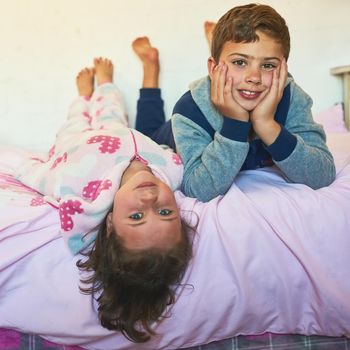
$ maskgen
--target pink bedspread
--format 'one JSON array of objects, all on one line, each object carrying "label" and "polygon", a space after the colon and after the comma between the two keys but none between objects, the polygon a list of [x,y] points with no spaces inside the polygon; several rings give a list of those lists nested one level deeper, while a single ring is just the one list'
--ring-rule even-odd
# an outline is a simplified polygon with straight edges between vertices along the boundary
[{"label": "pink bedspread", "polygon": [[[42,202],[39,195],[23,187],[7,175],[1,177],[0,188],[0,326],[38,334],[56,343],[77,344],[88,349],[174,349],[201,344],[242,334],[260,334],[265,332],[315,334],[334,336],[350,335],[350,134],[340,134],[329,137],[330,147],[335,155],[338,175],[336,181],[329,187],[314,191],[305,186],[286,183],[276,170],[268,169],[242,172],[228,193],[205,204],[177,195],[183,209],[196,212],[200,220],[194,243],[194,258],[184,278],[184,287],[178,290],[178,301],[169,311],[171,316],[153,327],[159,335],[146,344],[138,345],[130,343],[120,334],[108,331],[100,326],[96,314],[96,304],[92,298],[79,292],[79,273],[74,264],[79,257],[71,257],[58,233],[59,222],[56,210]],[[1,152],[0,170],[9,174],[22,155],[4,148]]]}]

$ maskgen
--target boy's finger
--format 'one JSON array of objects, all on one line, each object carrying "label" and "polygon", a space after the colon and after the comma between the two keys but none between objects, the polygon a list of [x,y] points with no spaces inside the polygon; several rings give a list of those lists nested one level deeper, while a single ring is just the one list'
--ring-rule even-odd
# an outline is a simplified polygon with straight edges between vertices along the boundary
[{"label": "boy's finger", "polygon": [[218,66],[220,65],[216,65],[213,71],[211,82],[211,98],[213,102],[216,102],[218,98],[217,90],[218,80]]},{"label": "boy's finger", "polygon": [[217,85],[218,92],[218,96],[220,103],[224,104],[224,91],[226,79],[226,75],[227,69],[226,65],[222,62],[220,64],[218,80],[218,87]]},{"label": "boy's finger", "polygon": [[219,88],[220,70],[220,64],[221,63],[217,64],[215,68],[214,67],[212,86],[212,97],[214,97],[215,101],[218,102],[220,98],[219,92]]},{"label": "boy's finger", "polygon": [[288,76],[288,66],[286,60],[284,59],[282,63],[281,76],[282,80],[284,83],[284,85],[286,81]]},{"label": "boy's finger", "polygon": [[232,89],[233,81],[231,76],[228,76],[226,79],[225,85],[224,88],[224,99],[226,104],[231,101],[232,97]]},{"label": "boy's finger", "polygon": [[281,96],[283,92],[286,82],[288,75],[288,67],[285,59],[283,59],[281,66],[280,72],[279,83],[279,95]]},{"label": "boy's finger", "polygon": [[277,94],[279,90],[279,74],[280,68],[273,70],[272,82],[270,90],[270,92]]}]

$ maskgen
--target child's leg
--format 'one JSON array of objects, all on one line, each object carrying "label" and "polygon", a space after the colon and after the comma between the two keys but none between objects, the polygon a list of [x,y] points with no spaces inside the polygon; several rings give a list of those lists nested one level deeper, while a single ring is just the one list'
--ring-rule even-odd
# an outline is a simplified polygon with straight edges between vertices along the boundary
[{"label": "child's leg", "polygon": [[76,82],[79,96],[80,96],[88,100],[90,99],[93,93],[94,89],[94,75],[95,73],[93,68],[86,68],[82,70],[81,70],[78,75],[76,79]]},{"label": "child's leg", "polygon": [[133,41],[132,46],[134,51],[140,59],[143,65],[143,79],[142,88],[159,88],[159,70],[160,72],[159,57],[158,50],[154,47],[152,47],[148,37],[139,37]]},{"label": "child's leg", "polygon": [[89,113],[89,98],[93,92],[94,82],[94,72],[93,68],[85,68],[79,72],[76,78],[76,83],[79,96],[72,102],[68,115],[68,119],[57,134],[55,143],[46,154],[39,155],[34,154],[20,166],[16,170],[15,174],[16,178],[26,185],[46,195],[60,197],[59,193],[60,189],[60,181],[64,179],[61,175],[65,168],[65,164],[70,157],[72,149],[75,150],[84,131],[91,129]]},{"label": "child's leg", "polygon": [[121,93],[113,83],[113,64],[109,59],[103,58],[96,58],[94,61],[94,67],[97,84],[97,86],[92,96],[90,104],[90,111],[92,119],[92,124],[94,129],[111,127],[117,123],[127,126],[128,124],[127,116],[125,107]]},{"label": "child's leg", "polygon": [[[159,65],[158,50],[151,46],[149,39],[146,37],[136,38],[132,45],[135,52],[139,57],[143,64],[143,87],[140,91],[140,97],[137,104],[136,129],[153,139],[156,142],[160,144],[165,144],[176,150],[170,119],[166,123],[163,106],[163,102],[160,95],[159,82]],[[204,29],[209,48],[211,47],[212,36],[216,23],[207,21],[204,24]]]},{"label": "child's leg", "polygon": [[67,121],[65,123],[57,134],[57,144],[58,139],[65,139],[90,128],[91,128],[91,120],[89,108],[89,101],[93,92],[94,84],[94,68],[85,68],[79,72],[76,78],[76,83],[79,96],[73,101],[69,109]]},{"label": "child's leg", "polygon": [[158,50],[152,46],[148,38],[146,37],[140,37],[133,41],[132,46],[134,51],[141,60],[143,67],[143,78],[142,87],[140,90],[140,97],[137,103],[136,129],[146,135],[152,138],[153,133],[165,123],[164,104],[161,98],[161,91],[159,88],[159,72],[160,68],[159,63]]}]

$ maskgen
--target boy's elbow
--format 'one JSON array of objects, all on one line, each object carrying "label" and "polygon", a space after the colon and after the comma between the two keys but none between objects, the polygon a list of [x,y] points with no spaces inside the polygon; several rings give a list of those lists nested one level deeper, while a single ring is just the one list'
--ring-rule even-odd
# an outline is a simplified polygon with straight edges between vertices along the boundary
[{"label": "boy's elbow", "polygon": [[317,181],[311,183],[309,186],[315,190],[325,187],[326,187],[332,184],[336,178],[336,169],[334,163],[328,170],[328,171],[323,173],[317,180]]},{"label": "boy's elbow", "polygon": [[324,187],[328,186],[332,184],[336,178],[336,169],[334,163],[333,165],[329,172],[328,177],[325,177],[325,179],[324,183],[322,187]]},{"label": "boy's elbow", "polygon": [[212,198],[208,193],[207,191],[203,191],[202,189],[195,189],[190,186],[186,185],[188,186],[182,186],[181,190],[186,196],[190,197],[195,198],[202,202],[207,202],[211,200]]},{"label": "boy's elbow", "polygon": [[220,195],[226,194],[227,190],[228,189],[225,190],[221,188],[220,189],[216,188],[214,184],[208,185],[202,183],[202,184],[198,183],[194,184],[190,182],[186,182],[188,183],[183,183],[182,187],[182,191],[186,196],[195,198],[202,202],[208,202],[213,199]]}]

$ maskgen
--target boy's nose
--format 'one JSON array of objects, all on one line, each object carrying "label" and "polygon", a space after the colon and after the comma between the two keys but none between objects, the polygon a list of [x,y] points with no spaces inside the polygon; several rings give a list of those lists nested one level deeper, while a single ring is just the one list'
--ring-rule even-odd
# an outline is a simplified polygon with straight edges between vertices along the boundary
[{"label": "boy's nose", "polygon": [[261,73],[259,69],[255,68],[251,68],[248,73],[246,77],[246,81],[253,84],[258,85],[261,83]]}]

